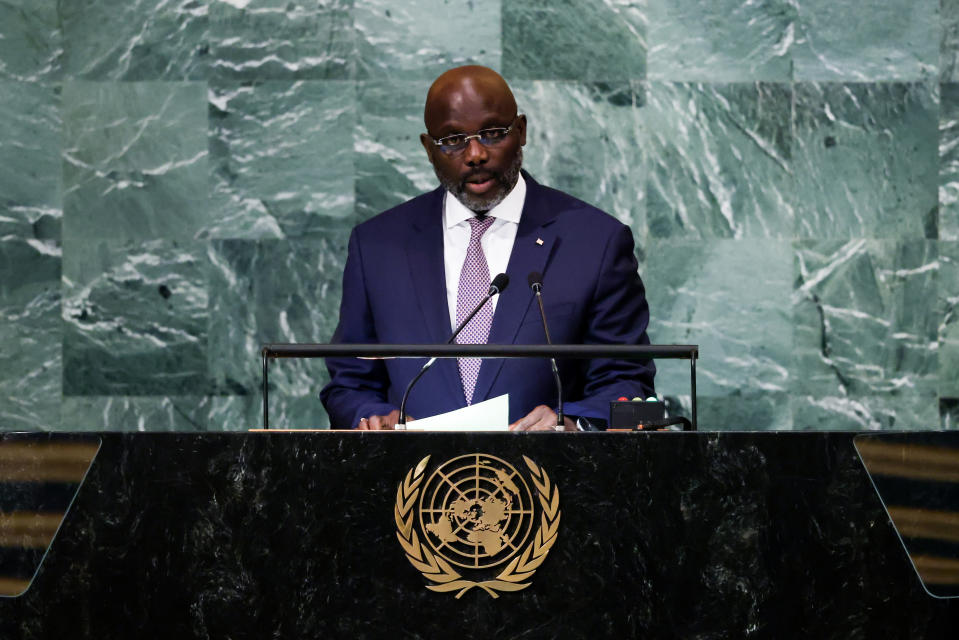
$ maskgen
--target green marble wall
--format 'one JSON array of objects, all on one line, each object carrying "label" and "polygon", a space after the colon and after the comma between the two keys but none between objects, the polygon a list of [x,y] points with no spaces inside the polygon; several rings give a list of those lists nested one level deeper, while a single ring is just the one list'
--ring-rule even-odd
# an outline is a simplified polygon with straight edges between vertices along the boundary
[{"label": "green marble wall", "polygon": [[[348,230],[352,225],[435,184],[418,140],[423,96],[431,78],[452,65],[474,62],[500,69],[511,82],[530,123],[526,165],[537,178],[603,207],[633,228],[650,300],[654,343],[700,343],[700,419],[703,429],[857,429],[954,427],[959,412],[959,0],[412,0],[5,0],[0,12],[0,429],[210,430],[247,428],[260,420],[260,343],[327,341],[334,327]],[[281,361],[273,367],[273,422],[291,427],[327,424],[316,394],[326,375],[319,362]],[[657,386],[680,411],[690,403],[685,364],[662,362]]]}]

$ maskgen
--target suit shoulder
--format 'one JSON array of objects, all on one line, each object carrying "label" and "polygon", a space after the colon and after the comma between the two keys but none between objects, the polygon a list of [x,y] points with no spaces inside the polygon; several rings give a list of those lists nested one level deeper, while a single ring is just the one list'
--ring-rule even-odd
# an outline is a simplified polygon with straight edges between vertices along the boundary
[{"label": "suit shoulder", "polygon": [[554,188],[538,185],[541,197],[548,208],[556,213],[558,222],[573,225],[586,227],[606,233],[614,233],[622,229],[626,225],[611,215],[600,209],[569,194]]},{"label": "suit shoulder", "polygon": [[442,202],[442,191],[436,190],[418,196],[382,212],[371,218],[357,225],[354,230],[357,235],[368,236],[366,235],[382,236],[386,234],[395,234],[406,229],[412,224],[426,220],[433,211],[441,211],[440,206]]}]

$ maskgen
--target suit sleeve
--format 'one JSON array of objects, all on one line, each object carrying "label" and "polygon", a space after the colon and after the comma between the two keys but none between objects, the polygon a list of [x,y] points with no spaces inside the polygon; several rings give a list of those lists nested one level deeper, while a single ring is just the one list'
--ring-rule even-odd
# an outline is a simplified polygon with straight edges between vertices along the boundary
[{"label": "suit sleeve", "polygon": [[[361,418],[376,415],[384,415],[399,407],[388,402],[389,377],[383,362],[378,360],[363,360],[356,358],[327,358],[326,363],[330,376],[330,382],[320,391],[320,398],[329,416],[332,428],[356,428]],[[350,237],[348,254],[344,272],[339,321],[331,342],[338,343],[371,344],[378,342],[371,310],[360,241],[355,229]]]},{"label": "suit sleeve", "polygon": [[[587,322],[583,336],[583,344],[616,344],[645,345],[650,343],[647,333],[649,311],[643,283],[638,273],[638,265],[633,252],[634,245],[629,227],[622,226],[608,238],[594,292],[587,311]],[[606,420],[609,415],[609,402],[621,397],[646,397],[655,394],[654,382],[655,366],[653,361],[597,359],[589,362],[586,368],[582,399],[566,402],[565,411],[569,415]]]}]

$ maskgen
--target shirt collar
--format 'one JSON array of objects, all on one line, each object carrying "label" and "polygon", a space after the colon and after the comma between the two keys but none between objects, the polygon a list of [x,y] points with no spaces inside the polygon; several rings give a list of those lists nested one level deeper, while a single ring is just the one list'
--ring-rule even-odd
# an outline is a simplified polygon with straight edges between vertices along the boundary
[{"label": "shirt collar", "polygon": [[[520,173],[513,188],[499,204],[486,214],[497,219],[518,224],[522,213],[527,189],[524,177]],[[445,227],[449,228],[475,217],[476,213],[469,209],[456,198],[451,196],[447,191],[444,197],[444,215]]]}]

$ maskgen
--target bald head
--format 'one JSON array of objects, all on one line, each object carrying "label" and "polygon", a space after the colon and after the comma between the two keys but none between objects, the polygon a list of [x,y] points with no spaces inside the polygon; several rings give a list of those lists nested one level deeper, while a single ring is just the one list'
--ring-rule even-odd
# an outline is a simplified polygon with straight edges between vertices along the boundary
[{"label": "bald head", "polygon": [[506,114],[509,119],[515,116],[517,111],[516,101],[507,83],[498,73],[486,67],[475,65],[469,65],[448,70],[437,78],[428,91],[424,113],[424,120],[427,130],[433,133],[454,115],[466,109],[479,107],[495,112]]}]

